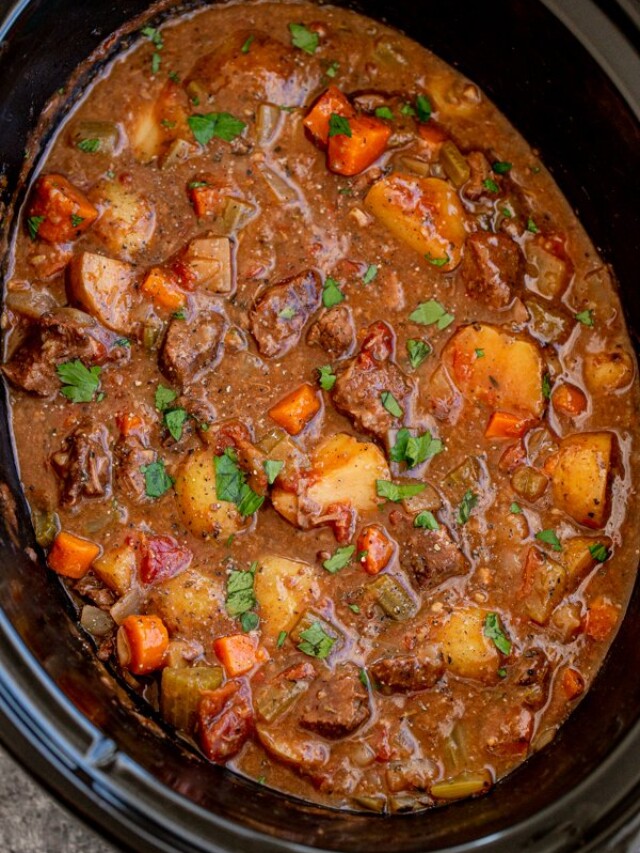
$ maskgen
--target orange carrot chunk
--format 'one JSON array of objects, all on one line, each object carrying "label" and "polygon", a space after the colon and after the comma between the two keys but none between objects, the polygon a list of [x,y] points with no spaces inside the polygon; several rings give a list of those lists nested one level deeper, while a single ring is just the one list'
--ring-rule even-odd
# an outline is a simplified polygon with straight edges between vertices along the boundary
[{"label": "orange carrot chunk", "polygon": [[179,288],[173,275],[166,271],[159,268],[153,268],[148,273],[141,286],[141,291],[160,307],[170,311],[175,311],[183,307],[186,303],[186,295]]},{"label": "orange carrot chunk", "polygon": [[189,197],[194,209],[196,216],[200,218],[215,216],[222,213],[228,194],[228,189],[206,181],[194,181],[189,185],[188,190]]},{"label": "orange carrot chunk", "polygon": [[141,675],[149,673],[162,667],[169,640],[167,628],[159,617],[154,615],[130,615],[124,619],[118,631],[116,640],[118,657],[120,665],[137,675]]},{"label": "orange carrot chunk", "polygon": [[496,411],[490,417],[485,432],[485,438],[517,438],[522,437],[532,423],[530,419],[525,419],[506,412]]},{"label": "orange carrot chunk", "polygon": [[69,182],[64,176],[57,174],[49,174],[41,177],[36,182],[28,213],[27,225],[32,236],[53,243],[61,243],[76,239],[91,226],[98,216],[98,210],[79,189]]},{"label": "orange carrot chunk", "polygon": [[317,144],[326,145],[329,138],[329,122],[332,114],[347,118],[355,117],[355,111],[345,95],[336,86],[330,86],[316,101],[304,120],[303,124],[309,131],[314,140]]},{"label": "orange carrot chunk", "polygon": [[356,545],[357,551],[361,553],[360,561],[362,566],[367,573],[373,575],[377,574],[385,568],[393,555],[394,549],[393,543],[378,525],[370,525],[362,530],[358,537]]},{"label": "orange carrot chunk", "polygon": [[331,171],[346,176],[352,176],[360,173],[378,159],[385,151],[392,131],[388,125],[378,119],[366,116],[349,119],[351,136],[342,133],[331,136],[328,140],[328,166]]},{"label": "orange carrot chunk", "polygon": [[97,544],[64,531],[60,531],[57,535],[48,556],[48,564],[51,569],[63,576],[75,579],[80,579],[88,572],[93,562],[100,553],[100,548]]},{"label": "orange carrot chunk", "polygon": [[587,398],[583,391],[577,387],[570,384],[566,383],[557,387],[552,394],[552,401],[554,409],[563,414],[570,416],[576,416],[581,414],[586,410],[587,404]]},{"label": "orange carrot chunk", "polygon": [[236,634],[218,638],[214,642],[214,649],[217,656],[224,667],[227,674],[234,677],[244,674],[253,668],[258,660],[255,641],[248,634]]},{"label": "orange carrot chunk", "polygon": [[590,605],[587,612],[584,623],[584,630],[586,635],[597,641],[603,641],[611,634],[617,623],[619,615],[619,608],[606,598],[599,596]]},{"label": "orange carrot chunk", "polygon": [[572,668],[566,668],[562,677],[562,687],[568,699],[571,700],[578,697],[584,692],[585,685],[584,679],[580,672]]},{"label": "orange carrot chunk", "polygon": [[303,384],[274,405],[269,411],[270,417],[291,435],[298,435],[317,413],[320,409],[321,404],[316,390],[310,384]]}]

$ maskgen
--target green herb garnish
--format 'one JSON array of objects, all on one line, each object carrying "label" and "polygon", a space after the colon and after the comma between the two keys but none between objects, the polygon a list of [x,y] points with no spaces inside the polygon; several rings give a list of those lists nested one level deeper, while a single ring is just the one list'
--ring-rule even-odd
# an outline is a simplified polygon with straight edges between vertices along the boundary
[{"label": "green herb garnish", "polygon": [[423,325],[429,325],[436,324],[437,328],[442,330],[448,327],[454,320],[454,316],[446,312],[445,308],[437,300],[431,299],[426,302],[420,303],[416,309],[409,316],[410,321]]},{"label": "green herb garnish", "polygon": [[87,368],[79,359],[57,365],[56,372],[62,384],[61,393],[73,403],[85,403],[92,402],[100,385],[100,379],[101,367],[97,366]]},{"label": "green herb garnish", "polygon": [[413,468],[438,454],[444,449],[442,441],[433,437],[429,431],[419,435],[413,436],[407,428],[399,429],[395,443],[390,451],[390,458],[396,462],[405,462],[409,468]]},{"label": "green herb garnish", "polygon": [[244,614],[251,610],[255,607],[256,603],[254,588],[255,571],[257,567],[257,563],[253,563],[249,570],[241,571],[235,570],[231,571],[227,578],[225,607],[229,616],[235,618]]},{"label": "green herb garnish", "polygon": [[380,396],[381,402],[385,409],[392,415],[397,418],[403,417],[404,413],[403,410],[392,393],[388,391],[383,391]]},{"label": "green herb garnish", "polygon": [[417,369],[428,356],[431,352],[431,347],[423,341],[419,339],[408,339],[406,345],[410,363],[413,368]]},{"label": "green herb garnish", "polygon": [[329,120],[329,127],[328,136],[331,137],[342,135],[351,138],[352,134],[351,128],[348,119],[335,113],[331,113]]},{"label": "green herb garnish", "polygon": [[324,630],[320,622],[315,621],[311,626],[300,633],[300,641],[297,646],[299,650],[308,655],[314,657],[321,659],[327,658],[336,642],[336,639],[327,634]]},{"label": "green herb garnish", "polygon": [[263,466],[267,479],[268,484],[272,485],[275,481],[278,475],[284,466],[284,462],[277,460],[270,460],[268,459],[264,461]]},{"label": "green herb garnish", "polygon": [[323,284],[322,300],[324,307],[329,308],[341,303],[345,298],[336,280],[329,276],[325,280]]},{"label": "green herb garnish", "polygon": [[457,512],[456,520],[458,524],[463,525],[469,520],[472,509],[478,504],[478,496],[470,490],[467,490],[463,497]]},{"label": "green herb garnish", "polygon": [[439,529],[439,525],[433,513],[425,510],[420,512],[414,519],[413,526],[416,528],[423,528],[434,531]]},{"label": "green herb garnish", "polygon": [[364,284],[368,284],[374,281],[378,273],[378,269],[377,265],[369,264],[362,280]]},{"label": "green herb garnish", "polygon": [[554,551],[561,552],[562,547],[557,535],[553,529],[545,529],[535,534],[535,538],[540,541],[551,546]]},{"label": "green herb garnish", "polygon": [[511,652],[512,644],[506,635],[500,621],[498,614],[494,613],[488,613],[485,619],[483,632],[486,637],[493,641],[495,646],[503,655],[508,656]]},{"label": "green herb garnish", "polygon": [[226,112],[219,113],[195,114],[188,117],[187,122],[195,138],[201,145],[205,146],[214,138],[218,138],[228,142],[232,141],[240,135],[246,127],[246,123]]},{"label": "green herb garnish", "polygon": [[310,54],[314,54],[319,45],[319,34],[308,29],[304,24],[290,23],[288,27],[291,34],[291,41],[294,46]]},{"label": "green herb garnish", "polygon": [[44,216],[32,216],[27,219],[27,226],[29,235],[31,240],[34,241],[37,239],[38,234],[41,224],[45,221],[46,217]]},{"label": "green herb garnish", "polygon": [[594,327],[594,322],[593,313],[591,309],[587,309],[587,310],[580,312],[575,315],[575,319],[582,324],[588,327]]},{"label": "green herb garnish", "polygon": [[333,575],[348,565],[355,551],[355,546],[351,545],[349,546],[339,547],[331,557],[323,562],[323,567]]},{"label": "green herb garnish", "polygon": [[385,480],[376,480],[376,491],[378,496],[393,502],[398,502],[421,493],[426,487],[424,483],[406,484],[398,484]]},{"label": "green herb garnish", "polygon": [[319,375],[318,378],[319,383],[322,389],[329,392],[335,384],[337,378],[333,371],[332,365],[326,365],[318,368],[317,369]]},{"label": "green herb garnish", "polygon": [[146,496],[153,498],[159,498],[169,490],[173,486],[173,481],[166,471],[164,462],[159,460],[144,466],[141,466],[140,470],[144,476]]}]

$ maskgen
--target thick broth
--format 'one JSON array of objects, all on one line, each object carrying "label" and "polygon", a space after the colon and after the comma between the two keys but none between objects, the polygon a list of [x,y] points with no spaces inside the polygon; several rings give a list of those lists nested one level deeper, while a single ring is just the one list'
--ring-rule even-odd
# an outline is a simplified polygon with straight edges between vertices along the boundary
[{"label": "thick broth", "polygon": [[[415,42],[354,12],[309,4],[242,3],[210,8],[149,31],[98,80],[59,132],[39,175],[63,175],[88,198],[59,209],[55,188],[36,183],[15,242],[5,308],[6,360],[21,475],[50,564],[74,590],[101,657],[118,665],[130,684],[198,743],[210,759],[273,787],[324,804],[389,811],[420,808],[482,792],[551,739],[596,674],[625,610],[638,562],[638,389],[635,364],[612,277],[535,153],[475,86]],[[330,85],[351,98],[331,101],[319,143],[304,119]],[[345,167],[364,118],[366,152],[377,133],[385,138],[381,156]],[[149,638],[137,616],[158,616],[170,640]],[[184,248],[202,234],[221,238],[198,253]],[[101,325],[87,330],[87,316],[58,310],[69,303],[95,316]],[[185,672],[201,667],[207,683],[185,685]],[[81,548],[68,534],[99,546],[101,557]],[[298,401],[271,407],[306,384]],[[96,255],[119,262],[105,271]]]}]

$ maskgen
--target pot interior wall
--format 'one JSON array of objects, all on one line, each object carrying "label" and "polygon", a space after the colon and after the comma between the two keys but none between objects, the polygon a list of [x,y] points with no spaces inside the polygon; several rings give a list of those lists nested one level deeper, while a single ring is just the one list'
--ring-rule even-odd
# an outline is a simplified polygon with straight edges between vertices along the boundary
[{"label": "pot interior wall", "polygon": [[[291,801],[194,759],[192,753],[165,736],[155,723],[143,728],[131,712],[136,700],[112,701],[113,679],[95,660],[74,626],[72,610],[54,578],[25,554],[24,545],[36,548],[15,470],[4,396],[0,440],[0,499],[8,509],[16,496],[16,524],[7,523],[0,547],[0,602],[4,615],[50,677],[96,727],[118,747],[113,748],[47,694],[47,683],[31,681],[29,697],[39,709],[47,703],[53,741],[71,742],[92,788],[93,801],[102,803],[111,784],[110,807],[153,832],[153,823],[162,824],[173,849],[247,849],[232,839],[237,824],[292,842],[348,851],[372,851],[385,835],[387,851],[429,851],[498,833],[558,802],[598,769],[602,779],[585,794],[581,810],[570,807],[536,826],[537,837],[527,849],[544,849],[546,831],[569,847],[587,824],[595,835],[598,821],[622,791],[636,783],[632,762],[609,772],[606,759],[615,745],[636,726],[640,710],[640,681],[628,677],[640,669],[640,649],[635,628],[640,617],[640,596],[636,590],[626,619],[594,687],[549,748],[536,755],[488,797],[417,816],[398,817],[383,825],[379,819],[325,811]],[[606,260],[614,264],[634,334],[640,324],[640,291],[636,285],[640,214],[631,179],[640,165],[638,127],[629,108],[600,67],[542,4],[517,0],[445,6],[429,0],[417,5],[414,0],[363,0],[357,8],[401,28],[478,82],[533,146],[537,147]],[[146,8],[145,0],[124,0],[118,3],[77,3],[72,0],[32,0],[25,7],[0,55],[0,116],[7,202],[16,188],[28,132],[34,127],[47,100],[106,35]],[[5,636],[12,631],[6,621],[0,624],[0,659],[16,684],[28,683]],[[534,829],[525,824],[507,836],[499,835],[485,842],[494,850],[514,850]],[[159,782],[211,813],[193,813],[187,801],[172,800],[161,784],[156,788],[130,758]],[[124,837],[105,811],[93,818]],[[92,805],[80,796],[76,804],[87,813]],[[209,848],[190,833],[209,837]],[[141,851],[150,842],[137,841],[135,847]],[[271,849],[269,842],[259,842],[258,849]]]}]

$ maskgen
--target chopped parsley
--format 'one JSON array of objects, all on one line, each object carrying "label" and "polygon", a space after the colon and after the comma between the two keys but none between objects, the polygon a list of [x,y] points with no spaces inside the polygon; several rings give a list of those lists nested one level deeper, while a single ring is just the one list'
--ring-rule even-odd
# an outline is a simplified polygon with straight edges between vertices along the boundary
[{"label": "chopped parsley", "polygon": [[334,78],[337,74],[340,68],[340,64],[336,59],[327,66],[325,72],[326,76],[330,78]]},{"label": "chopped parsley", "polygon": [[397,418],[403,417],[405,413],[392,393],[388,391],[383,391],[380,396],[381,402],[385,409],[392,415]]},{"label": "chopped parsley", "polygon": [[184,310],[185,309],[180,309],[172,313],[172,318],[181,320],[185,320],[186,318],[186,314]]},{"label": "chopped parsley", "polygon": [[30,238],[34,242],[37,238],[38,234],[41,224],[45,221],[46,217],[44,216],[32,216],[27,219],[27,227]]},{"label": "chopped parsley", "polygon": [[147,496],[153,498],[158,498],[165,494],[173,485],[173,481],[166,471],[164,462],[159,460],[144,466],[141,466],[140,470],[144,476],[145,482],[145,491]]},{"label": "chopped parsley", "polygon": [[162,35],[158,29],[148,26],[142,29],[141,32],[147,39],[149,39],[157,50],[162,50],[164,46],[163,38]]},{"label": "chopped parsley", "polygon": [[176,408],[164,413],[164,423],[172,437],[177,441],[181,440],[184,424],[189,417],[189,416],[186,410],[182,408]]},{"label": "chopped parsley", "polygon": [[539,234],[539,229],[532,217],[528,217],[526,229],[531,233],[535,234]]},{"label": "chopped parsley", "polygon": [[178,84],[180,83],[180,78],[177,72],[173,71],[172,71],[168,73],[168,77],[173,83]]},{"label": "chopped parsley", "polygon": [[248,54],[250,50],[252,42],[254,41],[255,37],[252,33],[245,41],[242,46],[241,51],[242,54]]},{"label": "chopped parsley", "polygon": [[322,299],[324,307],[330,308],[342,302],[345,298],[336,280],[330,276],[325,279],[323,286]]},{"label": "chopped parsley", "polygon": [[366,670],[363,666],[359,671],[359,679],[361,683],[367,690],[371,690],[371,685],[369,677]]},{"label": "chopped parsley", "polygon": [[497,174],[506,174],[511,171],[512,167],[512,163],[505,161],[497,161],[492,164],[492,170]]},{"label": "chopped parsley", "polygon": [[310,625],[310,627],[300,632],[300,641],[298,644],[298,649],[307,655],[321,659],[327,658],[336,642],[336,639],[325,632],[321,623],[317,621]]},{"label": "chopped parsley", "polygon": [[511,653],[512,643],[505,634],[498,614],[493,612],[487,614],[484,624],[483,632],[486,637],[493,641],[495,646],[503,655],[507,656]]},{"label": "chopped parsley", "polygon": [[287,306],[278,313],[278,317],[286,320],[290,320],[295,317],[297,312],[294,307]]},{"label": "chopped parsley", "polygon": [[78,149],[85,153],[95,153],[99,151],[101,146],[101,140],[98,138],[86,138],[79,141],[76,146]]},{"label": "chopped parsley", "polygon": [[492,179],[488,178],[483,181],[483,186],[490,192],[496,194],[500,191],[499,185]]},{"label": "chopped parsley", "polygon": [[469,489],[465,492],[457,512],[456,520],[458,524],[463,525],[469,520],[472,509],[478,504],[478,496]]},{"label": "chopped parsley", "polygon": [[337,378],[333,371],[332,365],[325,365],[317,368],[318,374],[318,380],[322,389],[329,392],[335,384]]},{"label": "chopped parsley", "polygon": [[155,75],[160,71],[161,63],[161,55],[156,50],[152,56],[151,66],[152,74]]},{"label": "chopped parsley", "polygon": [[412,368],[417,369],[428,356],[431,352],[431,347],[423,341],[419,339],[409,339],[406,344],[409,360]]},{"label": "chopped parsley", "polygon": [[549,400],[551,396],[552,386],[551,380],[549,374],[545,373],[542,378],[542,384],[541,388],[542,394],[545,399]]},{"label": "chopped parsley", "polygon": [[177,397],[177,393],[171,389],[159,384],[155,393],[155,406],[157,410],[163,412],[167,410]]},{"label": "chopped parsley", "polygon": [[401,105],[400,110],[401,114],[405,116],[416,116],[416,111],[413,106],[409,103],[405,103]]},{"label": "chopped parsley", "polygon": [[328,136],[331,137],[342,135],[351,138],[352,134],[351,128],[348,119],[335,113],[331,113],[329,120],[329,125]]},{"label": "chopped parsley", "polygon": [[351,603],[347,605],[351,611],[356,614],[360,614],[360,608],[357,604]]},{"label": "chopped parsley", "polygon": [[553,529],[545,529],[535,534],[535,539],[551,546],[553,550],[558,552],[562,550],[562,547],[557,535]]},{"label": "chopped parsley", "polygon": [[272,486],[280,472],[284,466],[284,462],[277,460],[270,460],[268,459],[264,461],[263,466],[267,479],[268,484]]},{"label": "chopped parsley", "polygon": [[227,578],[225,607],[227,612],[230,617],[235,618],[244,614],[253,609],[256,605],[254,590],[255,571],[258,565],[254,562],[248,570],[235,570],[231,571]]},{"label": "chopped parsley", "polygon": [[247,477],[237,464],[237,457],[233,449],[227,448],[222,455],[214,457],[214,463],[216,483],[216,495],[219,500],[235,503],[241,515],[246,516],[250,515],[257,511],[263,503],[265,498],[253,491],[245,481]]},{"label": "chopped parsley", "polygon": [[85,403],[92,402],[99,388],[101,368],[97,366],[87,368],[79,359],[60,364],[56,368],[56,372],[62,384],[61,393],[69,400],[74,403]]},{"label": "chopped parsley", "polygon": [[243,631],[247,633],[257,628],[260,620],[258,615],[254,612],[247,612],[241,615],[240,621]]},{"label": "chopped parsley", "polygon": [[428,430],[421,435],[413,436],[408,429],[404,428],[398,431],[395,443],[390,451],[390,458],[396,462],[406,462],[408,468],[413,468],[438,454],[444,449],[442,441],[434,438]]},{"label": "chopped parsley", "polygon": [[114,346],[126,347],[130,347],[131,343],[129,339],[125,337],[118,339],[114,342]]},{"label": "chopped parsley", "polygon": [[287,631],[282,630],[279,634],[276,643],[276,647],[281,649],[288,635]]},{"label": "chopped parsley", "polygon": [[333,575],[348,565],[355,551],[355,545],[351,545],[349,546],[339,547],[332,556],[323,562],[323,568]]},{"label": "chopped parsley", "polygon": [[512,502],[509,509],[510,513],[515,514],[522,514],[522,509],[518,503],[516,502]]},{"label": "chopped parsley", "polygon": [[589,551],[594,560],[601,563],[605,562],[609,557],[610,553],[607,547],[602,543],[597,543],[589,546]]},{"label": "chopped parsley", "polygon": [[383,106],[375,109],[375,116],[378,118],[393,121],[394,117],[392,110],[388,106]]},{"label": "chopped parsley", "polygon": [[291,41],[294,46],[310,54],[314,54],[319,45],[319,34],[308,29],[304,24],[294,23],[290,23],[288,27],[291,34]]},{"label": "chopped parsley", "polygon": [[172,129],[176,127],[176,123],[177,122],[166,119],[162,119],[160,123],[164,127],[168,129]]},{"label": "chopped parsley", "polygon": [[416,528],[422,528],[434,531],[439,530],[439,525],[435,517],[432,512],[426,510],[419,512],[414,519],[413,526]]},{"label": "chopped parsley", "polygon": [[509,208],[504,206],[501,210],[502,215],[506,218],[510,219],[514,216],[513,211]]},{"label": "chopped parsley", "polygon": [[365,273],[362,280],[364,284],[368,284],[374,281],[378,273],[378,266],[373,264],[369,264]]},{"label": "chopped parsley", "polygon": [[188,117],[187,122],[195,138],[201,145],[205,146],[214,138],[218,138],[230,143],[241,134],[246,126],[246,123],[227,112],[213,112],[206,114],[195,114]]},{"label": "chopped parsley", "polygon": [[479,359],[485,357],[485,353],[484,349],[480,348],[476,348],[475,351],[476,359]]},{"label": "chopped parsley", "polygon": [[442,267],[449,263],[450,259],[449,255],[446,252],[445,255],[441,257],[434,257],[427,253],[424,258],[432,265],[436,267]]},{"label": "chopped parsley", "polygon": [[455,320],[453,315],[446,312],[445,308],[437,300],[431,299],[426,302],[420,303],[416,309],[409,316],[410,321],[423,325],[431,325],[435,324],[440,331],[446,328]]},{"label": "chopped parsley", "polygon": [[593,327],[594,325],[593,313],[591,309],[586,310],[575,314],[575,319],[582,324],[588,327]]},{"label": "chopped parsley", "polygon": [[425,95],[419,94],[416,99],[415,106],[418,119],[421,123],[425,123],[429,121],[431,117],[432,109],[429,99]]},{"label": "chopped parsley", "polygon": [[205,181],[192,181],[187,184],[189,190],[203,188],[208,186],[208,183]]},{"label": "chopped parsley", "polygon": [[80,216],[74,213],[75,214],[71,214],[71,223],[73,228],[77,228],[85,221],[85,217]]},{"label": "chopped parsley", "polygon": [[376,480],[376,491],[378,496],[393,502],[398,502],[421,493],[426,487],[424,483],[406,484],[398,484],[385,480]]}]

